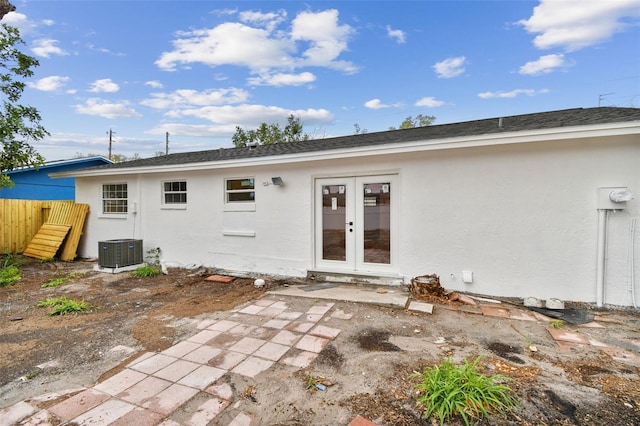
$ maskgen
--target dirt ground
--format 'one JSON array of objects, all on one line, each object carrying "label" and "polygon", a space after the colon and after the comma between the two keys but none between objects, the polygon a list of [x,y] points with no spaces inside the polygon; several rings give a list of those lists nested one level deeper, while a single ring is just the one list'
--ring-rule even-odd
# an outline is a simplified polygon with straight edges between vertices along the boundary
[{"label": "dirt ground", "polygon": [[[507,375],[521,406],[506,418],[494,416],[478,424],[512,425],[640,425],[640,369],[635,360],[617,360],[592,346],[561,349],[548,333],[549,323],[488,317],[459,310],[461,303],[436,297],[433,314],[408,312],[404,309],[337,301],[334,307],[353,314],[352,319],[338,323],[342,333],[323,350],[311,366],[292,375],[280,371],[258,376],[255,381],[240,380],[233,387],[244,411],[253,413],[262,425],[345,425],[358,414],[381,425],[436,425],[431,419],[423,420],[414,398],[413,381],[409,376],[450,356],[456,362],[482,355],[481,365],[486,373]],[[261,297],[276,297],[301,310],[313,305],[313,299],[266,295],[268,290],[299,282],[267,281],[267,287],[257,289],[252,279],[242,278],[223,284],[204,280],[215,271],[170,269],[169,274],[151,278],[133,278],[129,273],[109,274],[94,272],[95,262],[82,261],[41,263],[29,259],[22,269],[22,279],[14,285],[0,288],[0,408],[52,391],[94,385],[120,371],[128,362],[145,352],[162,350],[195,333],[197,323],[204,318],[227,318],[231,309]],[[566,327],[598,341],[616,344],[637,356],[640,339],[640,312],[629,310],[609,310],[598,313],[607,319],[602,328]],[[62,295],[87,301],[94,307],[89,313],[49,317],[47,308],[35,307],[39,300]],[[308,376],[322,377],[329,386],[325,392],[306,388]],[[40,288],[50,278],[72,274],[74,278],[58,288]],[[211,424],[226,424],[225,415]]]}]

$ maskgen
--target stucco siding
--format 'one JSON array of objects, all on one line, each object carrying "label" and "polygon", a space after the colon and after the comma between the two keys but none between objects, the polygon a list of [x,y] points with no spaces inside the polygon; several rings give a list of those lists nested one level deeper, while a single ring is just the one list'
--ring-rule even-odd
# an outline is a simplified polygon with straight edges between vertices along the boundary
[{"label": "stucco siding", "polygon": [[[97,256],[97,242],[104,239],[143,238],[145,250],[160,246],[165,261],[172,266],[204,265],[239,271],[301,276],[314,266],[314,179],[325,177],[397,174],[395,224],[392,235],[394,247],[393,269],[408,281],[414,276],[438,273],[445,288],[498,296],[530,296],[592,302],[596,300],[597,187],[626,186],[637,196],[621,211],[609,214],[605,303],[630,306],[630,245],[638,246],[640,231],[631,241],[631,225],[639,217],[640,175],[638,135],[450,149],[261,166],[173,172],[109,177],[77,177],[76,200],[93,206],[80,251],[82,256]],[[255,210],[233,211],[224,202],[224,178],[255,177]],[[101,184],[126,181],[129,186],[129,213],[123,219],[109,219],[101,214]],[[167,209],[162,206],[161,181],[185,179],[188,183],[188,202],[185,209]],[[473,271],[473,283],[467,284],[461,280],[463,270]],[[277,175],[283,179],[284,186],[264,185]],[[640,276],[640,253],[635,252],[635,276]]]}]

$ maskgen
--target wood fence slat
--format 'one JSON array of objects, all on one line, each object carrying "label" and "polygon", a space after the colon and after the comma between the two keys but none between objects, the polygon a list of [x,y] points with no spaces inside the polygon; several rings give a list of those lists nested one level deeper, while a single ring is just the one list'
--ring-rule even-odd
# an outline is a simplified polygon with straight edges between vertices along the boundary
[{"label": "wood fence slat", "polygon": [[[66,261],[73,260],[76,256],[76,252],[82,232],[84,221],[88,212],[88,205],[71,202],[58,202],[34,200],[0,199],[0,253],[23,253],[34,237],[51,216],[54,204],[58,204],[70,211],[77,209],[85,214],[72,215],[72,219],[67,218],[58,216],[62,224],[73,226],[73,232],[68,233],[74,237],[65,239],[61,252],[61,259]],[[74,207],[76,205],[82,207]]]},{"label": "wood fence slat", "polygon": [[28,245],[23,254],[27,256],[41,259],[50,258],[54,258],[71,227],[70,225],[53,224],[47,223],[40,227],[40,229]]},{"label": "wood fence slat", "polygon": [[54,202],[47,223],[67,224],[71,225],[71,230],[61,250],[60,259],[64,261],[73,261],[77,255],[77,248],[81,237],[83,233],[84,224],[89,211],[89,205],[70,202]]}]

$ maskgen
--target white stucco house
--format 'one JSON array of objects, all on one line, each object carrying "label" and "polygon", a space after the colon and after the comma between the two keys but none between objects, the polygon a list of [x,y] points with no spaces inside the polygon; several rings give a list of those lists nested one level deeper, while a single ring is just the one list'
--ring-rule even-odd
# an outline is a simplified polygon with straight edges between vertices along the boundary
[{"label": "white stucco house", "polygon": [[117,239],[142,239],[145,250],[161,247],[163,260],[170,266],[202,265],[233,271],[289,276],[326,275],[375,278],[397,284],[425,274],[438,274],[444,288],[494,296],[553,298],[633,307],[640,303],[640,261],[638,218],[640,214],[640,109],[601,107],[547,112],[272,145],[174,154],[57,174],[76,177],[76,201],[92,206],[78,254],[85,257],[97,257],[99,241]]}]

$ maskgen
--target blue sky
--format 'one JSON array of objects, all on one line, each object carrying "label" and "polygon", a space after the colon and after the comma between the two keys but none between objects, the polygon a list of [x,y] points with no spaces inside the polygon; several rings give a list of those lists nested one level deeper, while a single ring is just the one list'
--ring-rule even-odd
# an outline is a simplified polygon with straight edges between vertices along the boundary
[{"label": "blue sky", "polygon": [[440,1],[134,1],[12,0],[18,9],[2,20],[19,28],[26,45],[21,49],[41,61],[23,95],[22,102],[37,107],[51,136],[32,145],[49,161],[72,158],[79,154],[108,155],[108,130],[114,132],[113,153],[147,158],[165,150],[165,133],[169,131],[170,153],[230,147],[236,125],[249,130],[264,122],[285,124],[287,115],[299,116],[306,132],[317,138],[354,134],[355,124],[371,133],[397,126],[408,116],[434,115],[436,124],[577,107],[611,106],[640,107],[640,0]]}]

